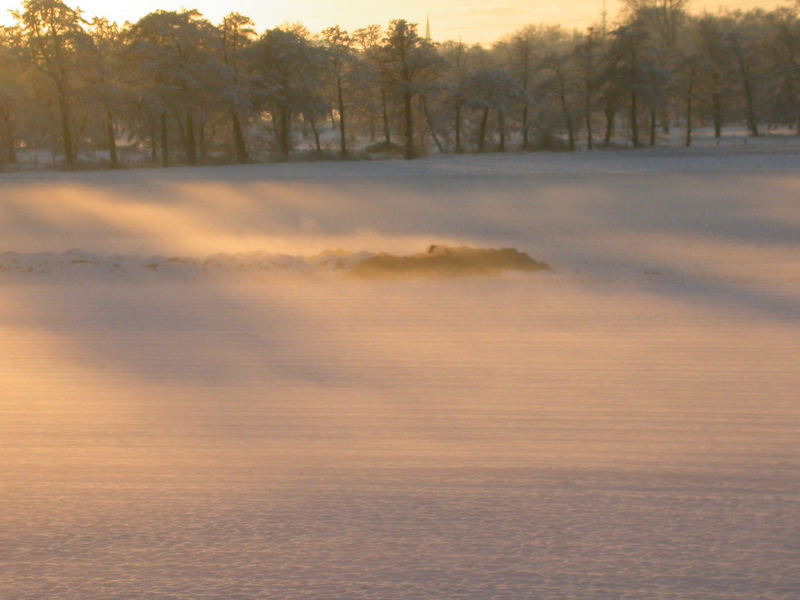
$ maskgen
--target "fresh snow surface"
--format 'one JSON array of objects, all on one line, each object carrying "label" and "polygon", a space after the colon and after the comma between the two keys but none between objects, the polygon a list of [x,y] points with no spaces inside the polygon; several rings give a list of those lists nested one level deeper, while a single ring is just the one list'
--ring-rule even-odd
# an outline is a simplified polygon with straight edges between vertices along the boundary
[{"label": "fresh snow surface", "polygon": [[195,280],[200,278],[243,275],[272,276],[277,274],[295,276],[315,276],[327,274],[370,279],[387,279],[446,278],[481,275],[497,275],[512,271],[523,272],[548,270],[548,266],[514,249],[493,249],[443,246],[432,244],[426,251],[401,256],[385,253],[327,251],[309,257],[259,252],[235,253],[221,253],[206,257],[117,255],[105,256],[74,250],[58,253],[49,252],[33,253],[0,252],[0,272],[5,272],[6,283],[15,276],[29,279],[47,276],[48,282],[60,278],[74,281],[79,279],[120,280]]},{"label": "fresh snow surface", "polygon": [[[436,158],[422,161],[274,165],[218,168],[0,175],[0,264],[61,262],[59,269],[0,269],[0,598],[19,599],[600,599],[795,600],[800,594],[800,152],[761,148]],[[518,249],[552,266],[552,272],[439,280],[375,281],[319,276],[304,257],[420,252],[432,244]],[[151,257],[215,257],[282,262],[283,269],[224,269],[231,276],[199,277],[140,266]],[[120,275],[111,257],[139,266]]]}]

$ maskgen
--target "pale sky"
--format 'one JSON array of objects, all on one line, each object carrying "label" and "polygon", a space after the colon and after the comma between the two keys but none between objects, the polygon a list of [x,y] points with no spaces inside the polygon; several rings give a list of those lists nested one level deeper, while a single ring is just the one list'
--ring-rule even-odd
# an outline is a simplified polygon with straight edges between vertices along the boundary
[{"label": "pale sky", "polygon": [[[337,24],[349,30],[375,23],[384,25],[393,18],[403,18],[420,24],[423,31],[426,15],[430,18],[433,39],[440,40],[461,38],[466,42],[491,42],[530,23],[560,23],[567,27],[583,28],[599,20],[603,0],[572,0],[564,4],[550,0],[314,0],[271,1],[261,0],[154,0],[67,0],[68,5],[81,7],[87,17],[104,16],[119,22],[134,21],[155,9],[176,10],[182,8],[196,8],[214,23],[220,22],[224,15],[235,11],[251,17],[257,24],[259,31],[288,22],[301,22],[314,32]],[[691,11],[700,12],[704,9],[714,11],[721,6],[746,9],[757,7],[767,8],[791,4],[790,0],[694,0],[690,5]],[[12,20],[7,10],[21,7],[21,0],[0,0],[0,24],[10,24]],[[610,18],[617,12],[618,0],[607,0]]]}]

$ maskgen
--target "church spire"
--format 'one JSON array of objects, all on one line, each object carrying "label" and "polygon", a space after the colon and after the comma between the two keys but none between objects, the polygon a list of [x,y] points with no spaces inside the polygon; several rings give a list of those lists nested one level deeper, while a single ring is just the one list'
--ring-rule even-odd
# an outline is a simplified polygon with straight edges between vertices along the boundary
[{"label": "church spire", "polygon": [[429,15],[426,15],[425,39],[429,41],[431,40],[431,36],[430,19]]}]

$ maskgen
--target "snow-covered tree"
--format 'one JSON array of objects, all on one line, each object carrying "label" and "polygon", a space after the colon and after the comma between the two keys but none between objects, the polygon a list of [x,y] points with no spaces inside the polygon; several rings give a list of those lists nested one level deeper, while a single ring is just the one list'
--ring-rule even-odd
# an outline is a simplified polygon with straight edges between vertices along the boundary
[{"label": "snow-covered tree", "polygon": [[76,165],[76,151],[72,120],[73,87],[76,82],[81,47],[85,47],[87,34],[82,27],[83,21],[80,10],[70,7],[60,0],[25,0],[22,11],[13,13],[19,23],[19,31],[32,62],[50,80],[59,110],[63,151],[66,166],[70,169],[74,169]]}]

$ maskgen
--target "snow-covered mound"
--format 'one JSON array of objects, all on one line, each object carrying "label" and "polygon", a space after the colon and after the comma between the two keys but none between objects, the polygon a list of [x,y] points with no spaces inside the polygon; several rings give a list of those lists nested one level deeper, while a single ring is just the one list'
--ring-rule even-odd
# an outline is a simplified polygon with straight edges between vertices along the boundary
[{"label": "snow-covered mound", "polygon": [[221,253],[205,257],[121,255],[100,255],[78,250],[64,252],[20,253],[11,251],[0,253],[0,274],[47,275],[72,279],[99,278],[126,279],[151,278],[162,279],[187,279],[219,274],[252,273],[300,275],[327,273],[351,274],[360,278],[415,277],[450,277],[470,275],[491,275],[510,270],[533,271],[548,269],[548,265],[534,260],[524,253],[510,248],[497,250],[432,245],[426,253],[398,256],[365,252],[327,251],[311,256],[290,255],[263,252]]},{"label": "snow-covered mound", "polygon": [[472,275],[492,275],[511,270],[532,272],[549,269],[548,265],[533,259],[525,253],[512,248],[496,249],[484,249],[465,247],[452,247],[432,245],[426,253],[403,256],[384,254],[372,256],[361,261],[353,267],[352,272],[356,276],[369,278],[453,277]]}]

